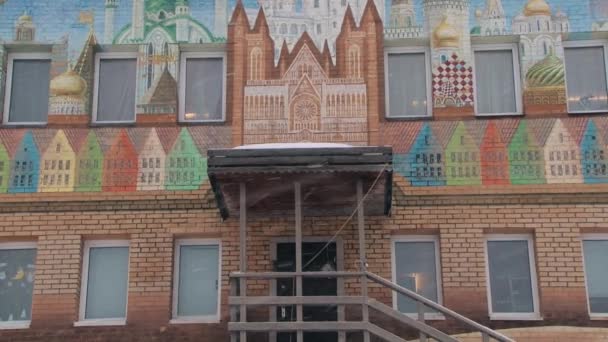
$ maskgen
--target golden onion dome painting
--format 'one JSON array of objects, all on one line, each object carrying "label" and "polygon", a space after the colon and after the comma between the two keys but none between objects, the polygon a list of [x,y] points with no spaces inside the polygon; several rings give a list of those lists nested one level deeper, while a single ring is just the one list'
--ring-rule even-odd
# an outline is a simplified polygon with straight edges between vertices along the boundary
[{"label": "golden onion dome painting", "polygon": [[79,97],[83,96],[86,90],[86,81],[72,69],[69,70],[57,76],[51,80],[50,85],[50,92],[52,96],[68,96]]},{"label": "golden onion dome painting", "polygon": [[524,9],[524,14],[529,17],[530,16],[551,16],[551,9],[545,0],[529,0]]},{"label": "golden onion dome painting", "polygon": [[449,23],[448,17],[445,15],[442,21],[435,29],[433,33],[433,37],[435,42],[435,46],[439,48],[458,48],[460,45],[460,35],[457,29]]},{"label": "golden onion dome painting", "polygon": [[564,86],[565,82],[565,68],[562,60],[552,53],[530,68],[526,75],[526,80],[528,87],[534,88],[543,87],[553,87]]},{"label": "golden onion dome painting", "polygon": [[18,18],[18,23],[22,24],[25,23],[31,23],[33,21],[31,16],[25,12]]}]

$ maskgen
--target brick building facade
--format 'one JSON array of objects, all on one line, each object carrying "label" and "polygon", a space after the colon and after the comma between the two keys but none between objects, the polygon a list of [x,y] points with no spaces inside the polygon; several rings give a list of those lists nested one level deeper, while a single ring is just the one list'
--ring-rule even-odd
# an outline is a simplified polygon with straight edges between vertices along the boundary
[{"label": "brick building facade", "polygon": [[[596,48],[608,56],[605,7],[600,0],[572,6],[561,0],[415,1],[370,1],[358,7],[348,1],[303,1],[306,9],[342,7],[343,16],[318,26],[309,23],[294,1],[266,1],[260,10],[246,2],[213,1],[212,10],[194,1],[153,0],[113,1],[67,9],[44,0],[25,6],[9,1],[0,5],[12,18],[0,20],[0,246],[0,340],[19,341],[229,341],[231,274],[243,270],[241,250],[245,250],[247,272],[279,271],[279,246],[294,242],[297,213],[265,198],[293,193],[270,181],[266,194],[245,198],[253,202],[247,215],[247,248],[243,247],[239,215],[224,216],[208,165],[208,150],[266,143],[321,143],[392,147],[392,206],[388,215],[367,214],[364,227],[367,270],[420,293],[429,285],[397,255],[399,243],[433,242],[434,292],[440,304],[519,341],[604,341],[608,335],[608,279],[602,277],[601,248],[608,243],[608,128],[606,92],[586,97],[567,78],[576,49]],[[327,178],[317,178],[325,192],[309,182],[302,187],[304,205],[334,197],[343,211],[331,214],[306,211],[300,225],[304,243],[335,242],[334,269],[356,273],[361,267],[358,225],[348,220],[353,208],[340,202],[355,195],[336,192]],[[207,315],[180,314],[187,306],[178,299],[187,291],[178,272],[187,253],[217,253],[217,292],[210,291],[218,309]],[[20,100],[19,61],[48,61],[49,79],[42,117]],[[88,292],[111,297],[109,288],[95,289],[94,279],[105,285],[111,277],[122,277],[125,286],[121,319],[88,319],[94,307],[103,312],[116,309],[89,301]],[[526,244],[526,273],[501,277],[490,259],[502,240]],[[108,83],[121,89],[108,104],[104,102],[104,60],[132,60],[132,84]],[[484,101],[493,95],[477,87],[478,80],[496,91],[496,85],[481,76],[499,68],[502,56],[482,53],[507,50],[511,69],[493,78],[507,81],[498,88],[513,89],[495,96],[502,101]],[[110,257],[95,259],[93,248],[127,248],[125,270],[108,266]],[[371,320],[407,340],[418,337],[415,331],[372,311]],[[402,312],[400,299],[385,287],[370,285],[369,296]],[[470,333],[470,329],[449,317],[428,323],[450,335]],[[60,35],[43,20],[45,9],[51,16],[62,12],[74,22]],[[250,281],[248,293],[262,297],[276,286],[266,280]],[[358,282],[346,280],[343,292],[353,296],[363,288]],[[423,62],[408,70],[400,58],[409,54]],[[251,320],[268,320],[268,312],[260,309],[250,311]],[[253,177],[243,176],[242,182],[249,190],[260,186]],[[266,334],[252,334],[249,341],[269,341]],[[498,311],[499,305],[513,305],[512,312]],[[411,98],[412,82],[422,92]],[[105,265],[95,279],[94,264]],[[347,309],[346,316],[358,318],[358,311]],[[338,36],[321,31],[331,25]],[[205,284],[214,277],[191,278]],[[282,26],[292,16],[299,24]],[[358,341],[360,336],[347,335],[347,340]],[[484,65],[486,56],[498,62]],[[212,246],[198,250],[183,246]]]}]

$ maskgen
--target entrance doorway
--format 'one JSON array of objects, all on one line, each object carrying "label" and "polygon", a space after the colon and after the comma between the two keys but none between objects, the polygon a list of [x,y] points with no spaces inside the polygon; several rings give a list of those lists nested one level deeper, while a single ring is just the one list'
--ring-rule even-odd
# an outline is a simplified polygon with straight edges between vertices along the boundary
[{"label": "entrance doorway", "polygon": [[[302,242],[302,264],[304,272],[327,271],[335,271],[341,269],[341,249],[336,242],[332,242],[325,248],[327,242],[322,241]],[[336,296],[338,292],[339,281],[335,278],[302,278],[302,290],[304,296]],[[295,272],[296,267],[295,252],[295,242],[279,242],[275,245],[276,249],[274,269],[278,272]],[[337,305],[329,305],[320,306],[303,306],[303,321],[337,321],[338,315]],[[338,332],[308,332],[303,334],[304,342],[336,342],[338,338]],[[276,283],[275,291],[277,296],[296,296],[295,279],[279,279]],[[296,321],[296,305],[278,307],[276,314],[277,321]],[[296,342],[296,333],[277,333],[277,342]]]}]

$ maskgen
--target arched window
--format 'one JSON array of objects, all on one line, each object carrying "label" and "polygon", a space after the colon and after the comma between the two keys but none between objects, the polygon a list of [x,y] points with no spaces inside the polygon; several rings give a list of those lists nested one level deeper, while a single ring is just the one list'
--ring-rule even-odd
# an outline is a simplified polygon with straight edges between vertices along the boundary
[{"label": "arched window", "polygon": [[287,25],[284,23],[283,22],[280,26],[280,34],[287,34]]},{"label": "arched window", "polygon": [[298,33],[298,29],[296,24],[292,24],[290,27],[290,34],[293,35],[297,35]]},{"label": "arched window", "polygon": [[349,48],[349,52],[348,54],[349,58],[348,65],[348,73],[351,77],[355,78],[359,78],[361,76],[360,69],[360,49],[358,45],[354,45]]},{"label": "arched window", "polygon": [[250,80],[258,80],[262,79],[263,70],[262,61],[262,50],[258,47],[256,47],[251,50],[250,55]]},{"label": "arched window", "polygon": [[147,66],[147,73],[146,78],[147,89],[151,88],[154,77],[153,76],[154,66],[152,62],[152,61],[154,54],[154,48],[151,42],[148,44],[147,53],[148,57]]}]

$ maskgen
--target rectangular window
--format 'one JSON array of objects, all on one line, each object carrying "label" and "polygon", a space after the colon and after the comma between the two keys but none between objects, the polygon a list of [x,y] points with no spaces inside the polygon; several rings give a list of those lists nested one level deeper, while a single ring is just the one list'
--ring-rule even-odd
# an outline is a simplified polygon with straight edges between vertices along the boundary
[{"label": "rectangular window", "polygon": [[491,319],[508,320],[539,319],[538,298],[532,236],[526,235],[489,235],[486,242],[486,261],[490,315]]},{"label": "rectangular window", "polygon": [[584,263],[589,311],[591,317],[599,317],[604,318],[608,317],[608,262],[608,234],[591,234],[583,236],[583,245]]},{"label": "rectangular window", "polygon": [[473,47],[474,55],[474,65],[473,70],[475,77],[476,96],[475,97],[477,115],[518,115],[522,113],[521,88],[519,72],[519,60],[517,46],[509,44],[510,45],[486,45]]},{"label": "rectangular window", "polygon": [[95,74],[95,84],[93,110],[93,116],[96,123],[127,123],[135,121],[135,116],[137,55],[133,53],[101,53],[96,55]]},{"label": "rectangular window", "polygon": [[33,242],[29,243],[0,243],[0,329],[5,328],[25,328],[29,327],[31,317],[32,297],[35,274],[36,244]]},{"label": "rectangular window", "polygon": [[8,55],[8,63],[4,113],[8,113],[4,119],[4,124],[43,124],[47,122],[49,103],[49,92],[50,78],[51,58],[50,54],[44,53],[16,53]]},{"label": "rectangular window", "polygon": [[80,309],[80,321],[75,325],[125,325],[128,284],[129,252],[129,242],[125,240],[97,240],[85,242],[84,249],[82,283]]},{"label": "rectangular window", "polygon": [[188,321],[207,322],[219,322],[221,262],[220,260],[221,250],[220,241],[203,239],[185,239],[176,241],[174,274],[173,317],[176,322]]},{"label": "rectangular window", "polygon": [[385,55],[386,75],[386,85],[387,93],[386,97],[387,117],[394,118],[427,117],[431,115],[432,109],[432,105],[430,83],[428,78],[431,74],[427,49],[421,48],[414,49],[400,49],[388,50]]},{"label": "rectangular window", "polygon": [[223,121],[225,117],[225,62],[223,54],[213,53],[183,53],[181,59],[180,90],[179,112],[181,121],[194,122],[214,122]]},{"label": "rectangular window", "polygon": [[[440,271],[438,238],[434,236],[402,236],[393,239],[393,281],[399,285],[415,292],[435,302],[441,304],[442,300],[440,275]],[[418,312],[418,310],[416,302],[402,295],[394,294],[393,301],[395,309],[403,313],[414,314]],[[429,318],[440,315],[438,313],[428,312]]]},{"label": "rectangular window", "polygon": [[605,44],[601,42],[566,42],[564,52],[566,75],[568,107],[569,112],[574,113],[604,112],[608,110],[608,92],[606,72],[606,53]]}]

